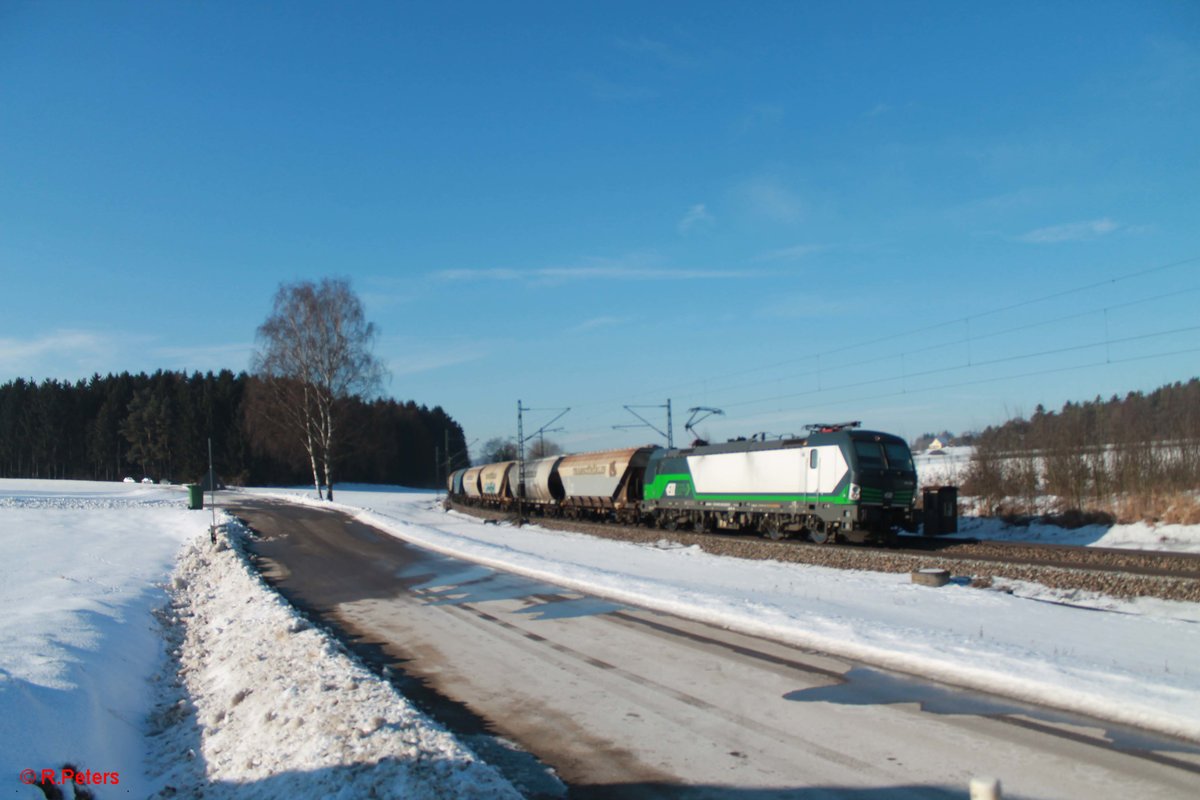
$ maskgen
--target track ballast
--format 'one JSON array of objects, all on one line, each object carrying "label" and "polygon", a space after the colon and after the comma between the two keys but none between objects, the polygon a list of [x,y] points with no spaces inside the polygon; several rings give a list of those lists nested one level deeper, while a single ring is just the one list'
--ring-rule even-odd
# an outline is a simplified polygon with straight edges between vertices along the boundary
[{"label": "track ballast", "polygon": [[[832,568],[901,573],[924,569],[943,569],[980,587],[992,586],[997,580],[1028,581],[1059,590],[1095,592],[1119,598],[1149,597],[1179,601],[1200,602],[1200,555],[1105,548],[1040,544],[902,537],[900,548],[819,545],[795,540],[773,541],[751,534],[719,534],[661,530],[636,526],[536,517],[529,521],[547,529],[582,533],[622,541],[655,544],[665,540],[687,546],[694,546],[715,555],[806,564]],[[516,523],[516,516],[510,513],[451,503],[454,510],[482,518]]]}]

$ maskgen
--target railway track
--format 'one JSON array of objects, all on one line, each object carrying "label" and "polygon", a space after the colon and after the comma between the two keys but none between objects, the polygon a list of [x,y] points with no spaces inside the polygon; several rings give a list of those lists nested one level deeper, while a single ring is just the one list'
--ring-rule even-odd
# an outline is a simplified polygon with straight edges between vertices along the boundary
[{"label": "railway track", "polygon": [[1004,563],[1022,563],[1052,567],[1074,568],[1113,572],[1125,572],[1141,575],[1200,579],[1200,554],[1077,546],[1059,544],[978,540],[921,539],[914,537],[903,537],[900,552],[922,555],[932,553],[946,559],[975,560]]},{"label": "railway track", "polygon": [[[667,541],[685,546],[695,546],[708,553],[750,559],[765,559],[835,568],[904,573],[927,568],[943,569],[982,588],[1006,581],[1028,581],[1064,591],[1094,592],[1120,598],[1151,597],[1168,600],[1200,602],[1200,555],[1046,544],[902,537],[900,548],[815,544],[793,540],[773,541],[751,534],[715,534],[678,531],[670,532],[644,527],[537,517],[530,521],[547,529],[567,531],[655,546]],[[455,510],[486,519],[516,521],[512,513],[452,504]]]}]

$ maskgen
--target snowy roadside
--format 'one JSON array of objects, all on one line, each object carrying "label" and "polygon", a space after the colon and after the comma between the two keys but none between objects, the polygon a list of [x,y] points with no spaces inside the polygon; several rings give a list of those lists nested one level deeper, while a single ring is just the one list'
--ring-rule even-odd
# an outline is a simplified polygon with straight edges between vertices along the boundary
[{"label": "snowy roadside", "polygon": [[246,560],[240,542],[243,530],[235,521],[226,524],[216,548],[204,539],[187,544],[171,583],[172,603],[162,616],[180,680],[168,685],[168,693],[154,713],[155,763],[165,768],[158,781],[166,787],[158,796],[253,797],[358,797],[427,799],[520,797],[506,781],[358,661],[326,633],[315,628],[260,579]]},{"label": "snowy roadside", "polygon": [[[906,576],[717,557],[663,540],[656,547],[524,526],[486,525],[471,517],[441,511],[435,493],[343,487],[335,505],[400,538],[426,548],[579,591],[1028,702],[1200,741],[1200,671],[1194,663],[1200,644],[1200,604],[1142,600],[1124,601],[1078,593],[1066,597],[1033,585],[1004,585],[997,592],[971,588],[962,581],[938,589],[913,585]],[[252,493],[326,506],[302,491],[256,490]]]},{"label": "snowy roadside", "polygon": [[0,560],[7,570],[0,597],[0,772],[18,797],[43,798],[42,789],[24,783],[24,770],[63,772],[66,765],[104,781],[87,787],[94,797],[360,797],[449,798],[518,797],[509,784],[320,631],[314,629],[264,585],[235,548],[212,546],[207,535],[211,514],[186,511],[182,488],[85,482],[0,480]]}]

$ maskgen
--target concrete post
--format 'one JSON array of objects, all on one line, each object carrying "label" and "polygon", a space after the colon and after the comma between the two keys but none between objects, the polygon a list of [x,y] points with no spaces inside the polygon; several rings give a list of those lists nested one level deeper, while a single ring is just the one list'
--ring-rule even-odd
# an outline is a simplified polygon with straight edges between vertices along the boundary
[{"label": "concrete post", "polygon": [[989,778],[974,778],[970,780],[969,789],[969,794],[970,800],[1002,800],[1001,791],[1001,785],[999,779]]}]

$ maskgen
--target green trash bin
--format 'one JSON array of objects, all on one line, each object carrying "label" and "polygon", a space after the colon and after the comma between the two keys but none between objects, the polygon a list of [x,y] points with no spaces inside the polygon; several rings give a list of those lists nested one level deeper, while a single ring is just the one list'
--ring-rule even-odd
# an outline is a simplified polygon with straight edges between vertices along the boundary
[{"label": "green trash bin", "polygon": [[189,501],[188,506],[189,510],[198,510],[203,509],[203,487],[200,485],[192,484],[187,486],[188,490]]}]

